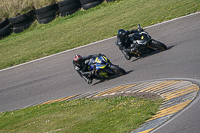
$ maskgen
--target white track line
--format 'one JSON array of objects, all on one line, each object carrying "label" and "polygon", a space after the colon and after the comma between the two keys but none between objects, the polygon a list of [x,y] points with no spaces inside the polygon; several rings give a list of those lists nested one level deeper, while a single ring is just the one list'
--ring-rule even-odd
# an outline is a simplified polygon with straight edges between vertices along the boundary
[{"label": "white track line", "polygon": [[[86,45],[71,49],[64,51],[59,53],[44,57],[38,59],[28,62],[24,63],[11,67],[0,70],[0,72],[14,68],[22,66],[28,64],[38,61],[52,57],[58,55],[66,53],[71,51],[85,47],[96,44],[97,43],[101,42],[115,38],[117,37],[116,36],[102,40],[92,43]],[[200,13],[200,12],[196,12],[198,13],[193,13],[188,15],[177,18],[163,22],[162,22],[158,24],[152,25],[147,27],[143,27],[146,29],[149,28],[163,24],[174,21],[180,19],[195,15]]]}]

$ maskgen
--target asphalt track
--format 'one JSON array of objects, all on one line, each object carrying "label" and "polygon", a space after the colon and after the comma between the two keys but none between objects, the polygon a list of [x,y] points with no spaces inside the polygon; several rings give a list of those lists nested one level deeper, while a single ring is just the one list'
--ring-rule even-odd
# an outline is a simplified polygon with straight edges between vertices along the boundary
[{"label": "asphalt track", "polygon": [[[19,66],[10,69],[2,70],[0,73],[0,111],[5,111],[12,110],[42,103],[46,101],[67,97],[83,93],[87,93],[93,91],[102,91],[106,88],[112,88],[116,86],[141,82],[146,82],[160,80],[181,80],[188,81],[200,85],[200,73],[199,69],[200,63],[199,61],[200,57],[199,47],[200,37],[199,39],[200,31],[200,13],[192,15],[157,25],[152,27],[148,27],[146,30],[153,38],[162,42],[168,46],[168,50],[160,53],[153,54],[138,60],[133,60],[126,61],[122,54],[115,45],[116,38],[115,37],[102,41],[80,48],[61,53],[56,56],[53,56]],[[91,86],[85,83],[74,70],[72,64],[73,56],[78,53],[84,56],[90,54],[103,53],[115,64],[119,65],[127,71],[127,75],[108,80],[100,83],[95,80]],[[154,130],[154,132],[170,133],[173,132],[187,133],[189,132],[193,133],[199,132],[200,115],[199,114],[200,109],[199,94],[186,108],[185,108],[174,116],[162,126]]]}]

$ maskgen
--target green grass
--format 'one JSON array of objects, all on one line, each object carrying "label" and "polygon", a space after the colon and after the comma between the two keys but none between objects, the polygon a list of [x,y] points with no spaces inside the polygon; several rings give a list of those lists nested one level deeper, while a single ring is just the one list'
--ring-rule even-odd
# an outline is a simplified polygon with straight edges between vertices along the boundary
[{"label": "green grass", "polygon": [[54,21],[50,23],[45,25],[39,24],[35,22],[30,29],[22,33],[16,34],[13,33],[12,35],[4,39],[0,40],[0,69],[2,69],[23,63],[29,61],[70,49],[103,39],[111,37],[116,35],[118,29],[123,28],[127,30],[134,28],[139,24],[144,27],[174,18],[186,15],[200,10],[200,0],[120,0],[120,1],[108,3],[105,2],[98,6],[92,9],[86,10],[88,11],[81,10],[70,16],[61,18],[60,16]]},{"label": "green grass", "polygon": [[140,98],[130,97],[112,97],[114,98],[92,99],[82,99],[60,102],[38,106],[35,106],[13,111],[8,112],[4,112],[0,114],[0,131],[3,132],[54,132],[77,133],[90,133],[88,132],[97,133],[106,133],[129,132],[137,128],[148,119],[152,117],[157,111],[163,100],[149,100]]}]

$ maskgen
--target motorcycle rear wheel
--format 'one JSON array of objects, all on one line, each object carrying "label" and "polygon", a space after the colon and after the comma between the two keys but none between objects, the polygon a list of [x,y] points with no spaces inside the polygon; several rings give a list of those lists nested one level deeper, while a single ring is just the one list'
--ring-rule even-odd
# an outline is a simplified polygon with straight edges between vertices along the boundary
[{"label": "motorcycle rear wheel", "polygon": [[118,66],[114,65],[111,65],[110,68],[111,69],[115,72],[115,74],[119,75],[123,75],[126,74],[126,71]]},{"label": "motorcycle rear wheel", "polygon": [[152,39],[152,40],[149,46],[153,48],[157,48],[157,50],[162,51],[166,50],[167,48],[168,47],[164,44],[158,41]]}]

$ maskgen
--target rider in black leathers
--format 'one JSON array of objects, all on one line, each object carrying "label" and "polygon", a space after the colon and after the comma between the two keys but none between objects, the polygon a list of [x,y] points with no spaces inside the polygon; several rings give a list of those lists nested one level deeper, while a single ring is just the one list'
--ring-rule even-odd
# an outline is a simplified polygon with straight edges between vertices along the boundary
[{"label": "rider in black leathers", "polygon": [[132,55],[128,53],[134,51],[136,51],[137,50],[139,46],[133,43],[133,39],[132,41],[133,36],[130,37],[129,35],[134,33],[138,32],[138,29],[134,29],[130,31],[128,31],[123,29],[119,29],[118,32],[117,36],[117,40],[116,44],[124,55],[127,60],[130,60],[132,56],[130,56]]},{"label": "rider in black leathers", "polygon": [[102,54],[95,55],[97,54],[93,55],[90,55],[86,57],[82,57],[82,56],[78,54],[74,56],[73,62],[74,68],[85,81],[89,84],[91,84],[94,78],[99,79],[101,78],[97,76],[99,75],[95,75],[95,70],[89,71],[88,70],[88,65],[89,61],[91,58],[95,58],[101,55]]}]

